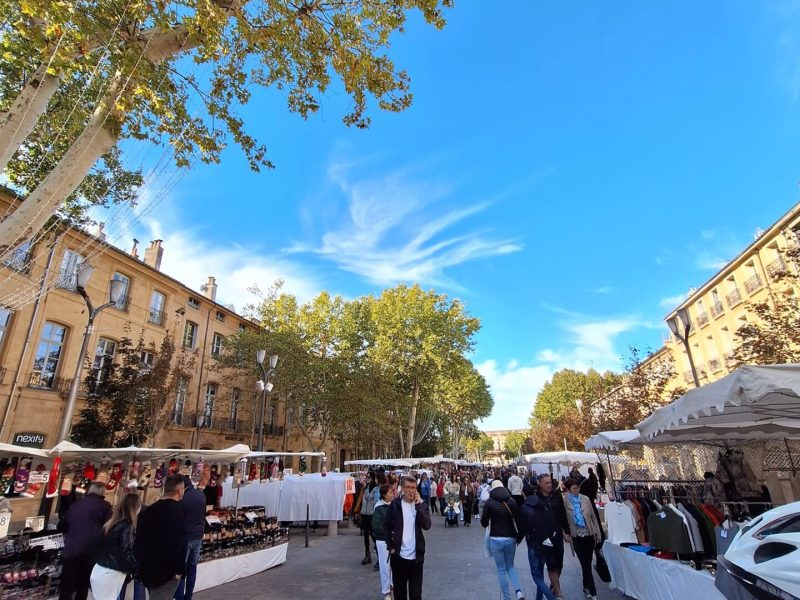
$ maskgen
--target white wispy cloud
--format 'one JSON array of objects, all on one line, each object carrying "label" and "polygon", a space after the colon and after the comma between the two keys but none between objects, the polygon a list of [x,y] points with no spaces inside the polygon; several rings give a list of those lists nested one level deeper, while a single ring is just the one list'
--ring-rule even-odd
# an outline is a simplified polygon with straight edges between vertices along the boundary
[{"label": "white wispy cloud", "polygon": [[346,199],[347,213],[342,222],[322,235],[319,244],[299,243],[286,249],[287,253],[313,253],[336,264],[343,270],[354,273],[377,285],[390,285],[404,281],[458,288],[457,284],[448,278],[447,269],[476,260],[518,252],[523,248],[518,240],[492,238],[486,229],[469,229],[465,232],[453,233],[457,225],[464,229],[466,220],[488,209],[491,203],[479,202],[453,209],[442,208],[454,191],[449,186],[415,177],[402,170],[383,175],[359,178],[351,175],[349,165],[337,163],[330,167],[328,175]]},{"label": "white wispy cloud", "polygon": [[613,286],[608,285],[606,286],[601,286],[592,290],[591,289],[592,293],[604,295],[608,294],[612,294],[616,292],[617,288]]},{"label": "white wispy cloud", "polygon": [[685,292],[678,294],[662,298],[659,303],[659,306],[664,309],[672,309],[680,304],[685,301],[689,294]]},{"label": "white wispy cloud", "polygon": [[695,265],[698,269],[705,270],[710,270],[717,271],[723,268],[729,261],[715,253],[706,251],[702,251],[695,257]]}]

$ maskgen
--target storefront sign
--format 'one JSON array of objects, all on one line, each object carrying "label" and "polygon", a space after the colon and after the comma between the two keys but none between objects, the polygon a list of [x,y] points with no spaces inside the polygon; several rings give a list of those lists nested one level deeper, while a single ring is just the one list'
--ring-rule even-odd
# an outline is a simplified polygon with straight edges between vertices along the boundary
[{"label": "storefront sign", "polygon": [[46,437],[45,434],[34,432],[22,432],[14,434],[13,444],[23,446],[37,448],[43,448]]}]

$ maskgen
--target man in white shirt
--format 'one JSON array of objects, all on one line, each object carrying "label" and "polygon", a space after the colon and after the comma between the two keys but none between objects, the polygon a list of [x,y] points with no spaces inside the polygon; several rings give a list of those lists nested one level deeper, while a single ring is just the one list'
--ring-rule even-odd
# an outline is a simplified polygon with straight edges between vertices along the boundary
[{"label": "man in white shirt", "polygon": [[523,493],[524,484],[522,479],[516,472],[508,478],[508,491],[518,506],[522,506],[525,500]]},{"label": "man in white shirt", "polygon": [[421,600],[422,594],[423,564],[425,549],[425,540],[421,530],[431,529],[431,519],[428,505],[423,502],[418,492],[416,479],[410,476],[404,476],[401,482],[402,494],[390,504],[384,523],[384,535],[389,552],[393,580],[394,600]]}]

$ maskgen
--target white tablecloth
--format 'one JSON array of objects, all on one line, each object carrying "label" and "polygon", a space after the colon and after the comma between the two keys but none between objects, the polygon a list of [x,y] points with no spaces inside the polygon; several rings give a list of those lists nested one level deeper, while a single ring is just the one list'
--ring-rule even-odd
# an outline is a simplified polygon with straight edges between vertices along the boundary
[{"label": "white tablecloth", "polygon": [[[266,481],[262,482],[255,482],[247,484],[239,488],[239,493],[238,506],[264,506],[267,516],[272,517],[277,516],[282,483],[281,481]],[[221,500],[220,506],[225,507],[235,507],[237,504],[237,490],[232,487],[233,478],[229,478],[223,484],[223,494]]]},{"label": "white tablecloth", "polygon": [[278,521],[306,521],[306,507],[309,506],[309,520],[332,521],[337,521],[342,519],[343,508],[345,496],[345,481],[348,476],[328,473],[326,477],[316,474],[300,476],[293,475],[284,477],[278,509]]},{"label": "white tablecloth", "polygon": [[713,578],[706,570],[697,571],[677,561],[655,558],[642,553],[630,550],[606,541],[603,546],[603,554],[608,564],[612,580],[610,587],[618,589],[627,595],[640,600],[669,600],[682,599],[725,600],[724,596],[715,587]]},{"label": "white tablecloth", "polygon": [[246,554],[204,562],[198,565],[195,591],[200,591],[214,587],[261,572],[286,562],[288,544],[283,544],[274,547]]}]

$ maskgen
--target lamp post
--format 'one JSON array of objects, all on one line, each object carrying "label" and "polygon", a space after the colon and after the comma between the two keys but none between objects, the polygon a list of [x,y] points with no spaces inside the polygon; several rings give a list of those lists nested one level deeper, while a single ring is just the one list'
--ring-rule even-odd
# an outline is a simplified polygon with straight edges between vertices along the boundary
[{"label": "lamp post", "polygon": [[275,372],[278,360],[278,355],[274,354],[270,355],[269,360],[269,368],[265,367],[264,362],[266,358],[266,350],[258,350],[256,355],[257,361],[262,377],[257,383],[257,389],[262,393],[261,397],[259,411],[257,451],[263,451],[263,435],[266,399],[268,395],[273,389],[273,384],[269,379]]},{"label": "lamp post", "polygon": [[[667,323],[670,330],[675,336],[683,342],[687,355],[694,382],[696,387],[700,387],[699,378],[694,363],[690,346],[688,339],[692,325],[690,316],[686,308],[681,308],[676,311],[676,315],[667,319]],[[683,324],[683,333],[681,334],[679,325]]]},{"label": "lamp post", "polygon": [[77,397],[81,381],[81,375],[95,319],[100,312],[109,307],[117,304],[125,288],[125,282],[111,279],[109,291],[109,302],[95,308],[85,289],[92,274],[94,268],[86,263],[80,263],[76,269],[76,290],[82,297],[87,307],[88,313],[88,321],[85,329],[82,343],[74,375],[70,387],[67,401],[57,436],[57,442],[66,441],[70,435],[71,424],[77,401]]}]

